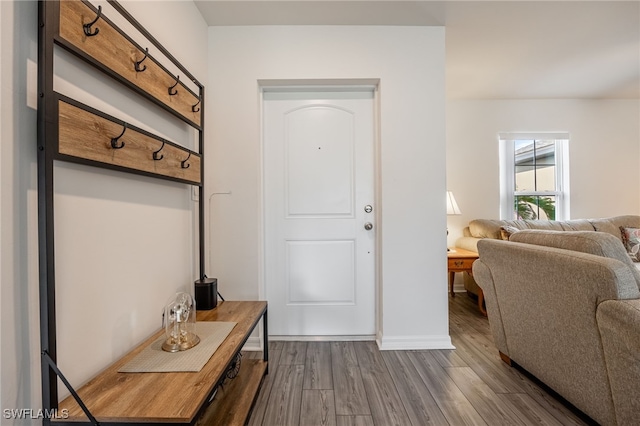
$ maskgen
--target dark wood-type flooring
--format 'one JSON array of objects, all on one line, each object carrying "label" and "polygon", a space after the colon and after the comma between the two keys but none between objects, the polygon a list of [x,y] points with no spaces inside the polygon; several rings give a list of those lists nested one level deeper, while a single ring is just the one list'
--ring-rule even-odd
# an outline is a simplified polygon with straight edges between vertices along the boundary
[{"label": "dark wood-type flooring", "polygon": [[[305,425],[364,426],[401,425],[423,426],[430,425],[586,425],[583,421],[554,397],[516,368],[511,368],[501,361],[490,332],[487,319],[480,314],[475,301],[463,293],[450,299],[450,334],[456,350],[379,351],[375,342],[270,342],[269,374],[265,378],[248,424],[268,426]],[[261,357],[261,353],[247,352],[244,357]]]}]

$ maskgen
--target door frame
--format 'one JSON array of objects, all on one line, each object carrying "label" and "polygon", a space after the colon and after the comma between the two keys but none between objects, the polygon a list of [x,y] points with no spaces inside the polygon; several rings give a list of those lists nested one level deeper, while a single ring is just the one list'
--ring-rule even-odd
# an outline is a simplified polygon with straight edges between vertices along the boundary
[{"label": "door frame", "polygon": [[[376,225],[374,266],[375,326],[374,334],[370,340],[375,340],[381,333],[382,315],[381,266],[382,262],[381,241],[383,227],[381,209],[380,124],[380,79],[307,79],[293,80],[268,79],[258,81],[260,143],[259,164],[260,187],[259,218],[259,246],[258,250],[259,258],[258,296],[260,300],[266,300],[266,235],[265,216],[266,210],[265,169],[264,106],[264,93],[278,91],[308,92],[337,91],[352,92],[365,89],[373,91],[373,119],[374,123],[373,136],[374,159],[373,163],[374,183],[374,221]],[[289,339],[279,336],[280,340],[308,340],[318,341],[355,340],[356,336],[293,336]],[[264,327],[259,327],[261,334]]]}]

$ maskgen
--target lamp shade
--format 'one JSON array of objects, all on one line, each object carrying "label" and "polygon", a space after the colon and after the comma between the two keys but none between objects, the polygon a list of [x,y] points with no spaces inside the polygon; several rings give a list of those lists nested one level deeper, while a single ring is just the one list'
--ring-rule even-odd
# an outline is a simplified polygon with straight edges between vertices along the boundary
[{"label": "lamp shade", "polygon": [[447,215],[460,215],[461,213],[454,196],[452,192],[447,190],[446,195]]}]

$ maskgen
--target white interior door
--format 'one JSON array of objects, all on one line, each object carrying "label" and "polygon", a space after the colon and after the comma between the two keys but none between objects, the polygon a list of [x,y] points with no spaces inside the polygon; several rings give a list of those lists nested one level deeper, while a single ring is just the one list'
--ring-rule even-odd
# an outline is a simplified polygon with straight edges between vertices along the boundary
[{"label": "white interior door", "polygon": [[[269,333],[278,336],[371,336],[375,334],[375,260],[374,149],[374,111],[373,88],[355,92],[264,92],[263,116],[265,211],[265,277],[266,297],[269,303]],[[368,223],[373,228],[364,229]]]}]

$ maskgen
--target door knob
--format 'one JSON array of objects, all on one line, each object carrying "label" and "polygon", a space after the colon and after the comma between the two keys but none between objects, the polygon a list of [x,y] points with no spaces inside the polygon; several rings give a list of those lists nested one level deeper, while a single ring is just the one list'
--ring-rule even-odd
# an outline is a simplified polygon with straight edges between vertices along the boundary
[{"label": "door knob", "polygon": [[365,222],[364,229],[369,231],[369,230],[373,229],[373,224],[369,222],[367,222],[366,224]]}]

